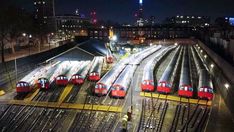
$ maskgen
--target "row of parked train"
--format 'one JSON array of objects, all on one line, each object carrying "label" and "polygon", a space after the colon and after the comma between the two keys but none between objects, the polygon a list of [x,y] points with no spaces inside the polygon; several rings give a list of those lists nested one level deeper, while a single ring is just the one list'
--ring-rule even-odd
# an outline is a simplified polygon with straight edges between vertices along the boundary
[{"label": "row of parked train", "polygon": [[[211,100],[213,97],[213,89],[212,80],[207,68],[204,64],[202,59],[199,55],[198,50],[196,49],[192,46],[181,46],[177,47],[175,52],[173,56],[168,65],[164,71],[161,77],[158,81],[157,87],[154,83],[155,80],[154,75],[154,71],[156,63],[155,60],[150,61],[145,67],[144,69],[141,87],[142,91],[152,92],[156,90],[160,93],[169,94],[173,92],[172,90],[175,83],[175,79],[178,72],[179,70],[179,83],[178,94],[179,96],[188,97],[193,97],[194,95],[194,88],[192,87],[191,78],[191,66],[190,61],[191,63],[191,58],[193,58],[195,63],[196,69],[198,75],[197,94],[200,99],[204,99]],[[180,59],[181,57],[182,61],[181,65],[179,65]],[[192,54],[188,54],[190,50]]]},{"label": "row of parked train", "polygon": [[92,81],[96,81],[100,79],[101,73],[101,69],[103,64],[104,58],[102,57],[93,57],[95,58],[91,61],[61,61],[53,62],[44,66],[41,66],[37,68],[30,73],[19,81],[16,85],[16,92],[19,93],[26,93],[31,92],[34,87],[38,87],[40,89],[49,89],[51,84],[54,83],[59,86],[65,86],[69,83],[71,83],[75,85],[78,85],[83,84],[85,79],[88,78],[88,80]]},{"label": "row of parked train", "polygon": [[133,78],[134,73],[137,67],[142,61],[142,60],[155,53],[157,53],[158,58],[159,58],[165,54],[165,52],[166,52],[171,49],[175,47],[174,46],[170,47],[166,47],[159,45],[158,46],[154,46],[147,48],[142,51],[135,54],[133,54],[129,57],[120,61],[106,74],[97,82],[94,89],[94,93],[99,96],[108,95],[109,95],[112,97],[122,98],[125,97],[130,86],[131,81]]}]

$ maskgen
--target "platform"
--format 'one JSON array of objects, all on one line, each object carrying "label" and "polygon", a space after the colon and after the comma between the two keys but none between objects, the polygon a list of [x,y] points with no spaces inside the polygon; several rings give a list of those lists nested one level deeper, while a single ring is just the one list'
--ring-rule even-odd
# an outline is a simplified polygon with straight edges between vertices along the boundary
[{"label": "platform", "polygon": [[180,102],[180,101],[184,103],[188,103],[188,99],[189,101],[189,103],[193,104],[197,104],[197,103],[201,105],[207,105],[211,106],[212,102],[213,101],[208,101],[208,102],[205,100],[199,100],[199,101],[198,103],[198,99],[190,99],[182,97],[170,95],[166,95],[168,96],[162,94],[152,93],[142,92],[141,91],[140,96],[148,97],[152,97],[155,98],[164,99],[164,100],[166,99],[172,101]]},{"label": "platform", "polygon": [[99,105],[83,104],[78,104],[66,103],[50,102],[46,102],[30,101],[16,100],[13,100],[9,101],[1,101],[0,103],[4,103],[9,104],[27,106],[41,107],[48,108],[59,108],[70,109],[74,109],[83,110],[81,109],[88,110],[96,111],[111,112],[118,113],[122,112],[122,107],[115,106]]}]

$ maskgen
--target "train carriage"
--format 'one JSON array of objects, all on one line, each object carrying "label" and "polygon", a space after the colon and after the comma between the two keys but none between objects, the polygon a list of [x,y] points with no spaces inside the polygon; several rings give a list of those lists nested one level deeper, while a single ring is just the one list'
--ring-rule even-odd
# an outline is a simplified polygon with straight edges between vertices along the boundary
[{"label": "train carriage", "polygon": [[213,99],[213,86],[212,81],[208,72],[204,69],[203,68],[200,72],[199,76],[198,91],[198,96],[200,99],[204,99],[211,100]]},{"label": "train carriage", "polygon": [[192,97],[193,95],[193,89],[191,85],[190,74],[189,63],[188,52],[188,48],[186,47],[185,46],[183,55],[182,66],[180,76],[179,88],[178,93],[179,96],[188,97]]},{"label": "train carriage", "polygon": [[16,91],[18,94],[31,92],[35,83],[36,77],[41,72],[42,67],[40,67],[35,69],[27,75],[18,82],[16,84]]},{"label": "train carriage", "polygon": [[127,65],[126,67],[121,73],[112,86],[111,91],[111,96],[113,97],[120,98],[124,98],[126,95],[127,91],[129,87],[133,76],[137,66],[135,65]]},{"label": "train carriage", "polygon": [[174,78],[173,72],[175,72],[173,71],[179,68],[175,67],[178,59],[178,56],[182,55],[181,54],[182,49],[181,51],[179,46],[176,50],[176,51],[168,65],[162,75],[158,82],[157,90],[159,93],[163,93],[167,94],[171,92],[172,86],[172,81],[173,83],[172,79]]},{"label": "train carriage", "polygon": [[72,76],[70,80],[72,83],[76,85],[83,84],[85,79],[87,75],[91,65],[90,62],[91,61],[85,61],[80,67],[78,71],[74,74]]},{"label": "train carriage", "polygon": [[167,47],[169,48],[160,49],[162,50],[158,51],[158,54],[154,56],[154,58],[147,63],[144,68],[142,80],[141,86],[141,90],[147,92],[151,92],[155,90],[154,77],[154,69],[159,60],[161,60],[161,58],[172,48]]},{"label": "train carriage", "polygon": [[107,49],[106,62],[110,64],[113,63],[114,58],[110,50],[108,49]]},{"label": "train carriage", "polygon": [[40,78],[38,79],[36,84],[38,88],[43,89],[49,89],[50,85],[50,83],[48,79],[46,78]]},{"label": "train carriage", "polygon": [[52,74],[53,74],[56,69],[58,65],[59,64],[62,62],[58,61],[56,62],[51,64],[51,63],[47,65],[43,68],[44,72],[43,72],[39,75],[37,76],[38,80],[37,78],[35,85],[36,83],[37,88],[42,89],[46,89],[46,90],[50,88],[50,78]]},{"label": "train carriage", "polygon": [[93,61],[92,65],[89,72],[89,77],[87,78],[91,81],[96,81],[100,80],[101,73],[101,69],[103,64],[103,57],[95,57]]},{"label": "train carriage", "polygon": [[109,91],[112,85],[119,75],[123,70],[123,69],[127,66],[121,63],[118,63],[97,82],[95,86],[94,91],[95,94],[100,96],[103,95],[107,95],[107,94]]},{"label": "train carriage", "polygon": [[208,71],[206,66],[203,63],[200,57],[197,52],[194,51],[193,47],[191,47],[192,52],[194,59],[198,75],[198,96],[200,99],[204,99],[211,100],[213,99],[213,86],[211,77]]}]

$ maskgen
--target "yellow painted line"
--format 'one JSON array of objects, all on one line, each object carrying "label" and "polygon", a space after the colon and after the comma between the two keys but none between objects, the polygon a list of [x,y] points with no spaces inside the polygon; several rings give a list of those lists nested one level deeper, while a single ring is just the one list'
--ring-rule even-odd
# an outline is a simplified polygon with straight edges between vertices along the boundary
[{"label": "yellow painted line", "polygon": [[30,101],[30,102],[22,100],[10,100],[12,101],[8,101],[7,103],[17,105],[23,105],[32,106],[41,107],[56,108],[73,109],[77,109],[82,110],[84,107],[84,110],[103,111],[114,112],[118,113],[123,111],[121,110],[124,108],[117,106],[113,106],[99,105],[83,104],[76,104],[66,103],[50,102],[44,102]]},{"label": "yellow painted line", "polygon": [[40,89],[37,88],[31,95],[30,93],[27,97],[26,96],[24,100],[27,101],[32,101],[33,98],[39,93]]},{"label": "yellow painted line", "polygon": [[[180,101],[180,97],[178,96],[168,95],[168,96],[160,94],[160,95],[156,93],[152,93],[152,97],[154,98],[158,98],[159,96],[159,99],[166,99],[167,96],[167,100],[174,101],[180,102],[178,101]],[[206,105],[206,102],[209,107],[212,103],[212,101],[208,101],[208,104],[206,100],[200,100],[199,103],[201,105]],[[151,93],[144,92],[140,92],[140,96],[149,97],[151,97]],[[198,100],[199,99],[189,99],[189,102],[193,104],[197,104]],[[186,103],[188,102],[188,99],[183,97],[181,97],[181,102]]]},{"label": "yellow painted line", "polygon": [[64,89],[61,95],[60,94],[59,101],[57,102],[62,103],[64,101],[67,96],[71,91],[74,85],[72,84],[68,84]]},{"label": "yellow painted line", "polygon": [[5,95],[5,91],[4,90],[0,90],[0,96],[1,96]]}]

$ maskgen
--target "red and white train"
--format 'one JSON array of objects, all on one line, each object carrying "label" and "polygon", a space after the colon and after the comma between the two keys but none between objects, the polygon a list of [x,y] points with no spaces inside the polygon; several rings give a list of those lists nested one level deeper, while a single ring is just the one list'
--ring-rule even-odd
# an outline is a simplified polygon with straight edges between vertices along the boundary
[{"label": "red and white train", "polygon": [[93,59],[91,67],[89,73],[88,79],[91,81],[96,81],[100,80],[102,66],[103,64],[103,57],[94,57],[94,59]]},{"label": "red and white train", "polygon": [[88,61],[84,61],[84,63],[83,61],[76,73],[72,75],[72,76],[70,80],[74,85],[78,85],[83,84],[90,68],[91,64],[90,63],[92,62]]},{"label": "red and white train", "polygon": [[190,71],[189,63],[188,52],[188,48],[189,47],[185,46],[183,54],[181,69],[180,77],[179,86],[178,94],[179,96],[188,97],[192,97],[193,95],[193,91],[194,91],[191,84]]},{"label": "red and white train", "polygon": [[38,80],[37,78],[36,84],[39,89],[44,89],[46,90],[50,88],[50,79],[52,75],[56,69],[57,67],[61,62],[59,60],[58,62],[51,64],[51,63],[46,66],[43,68],[45,71],[41,73],[41,74],[37,76]]},{"label": "red and white train", "polygon": [[108,49],[107,49],[106,62],[110,64],[111,63],[113,63],[114,58],[110,50]]},{"label": "red and white train", "polygon": [[37,79],[37,76],[41,74],[43,74],[44,71],[42,67],[38,67],[40,68],[37,68],[30,73],[28,74],[18,82],[17,81],[16,88],[16,92],[19,94],[23,93],[27,93],[31,92],[34,86]]},{"label": "red and white train", "polygon": [[154,69],[156,65],[167,52],[169,52],[171,48],[167,47],[165,48],[160,49],[162,50],[157,51],[157,54],[145,65],[143,73],[142,81],[141,86],[141,90],[147,92],[153,92],[155,90],[154,77]]},{"label": "red and white train", "polygon": [[211,77],[206,67],[202,61],[202,60],[198,52],[194,51],[193,47],[191,47],[192,52],[196,67],[198,74],[198,96],[200,99],[204,99],[211,100],[213,99],[213,86]]},{"label": "red and white train", "polygon": [[133,76],[137,66],[135,65],[127,65],[125,68],[120,74],[112,86],[111,91],[111,96],[114,97],[119,98],[123,98],[125,97],[128,90]]},{"label": "red and white train", "polygon": [[172,84],[174,80],[175,76],[176,75],[172,73],[175,72],[178,68],[176,64],[177,64],[178,56],[181,56],[182,51],[180,47],[179,46],[176,50],[176,51],[168,65],[162,75],[158,82],[157,91],[157,92],[162,93],[168,94],[170,93],[172,88]]},{"label": "red and white train", "polygon": [[110,90],[112,85],[115,81],[119,75],[123,70],[123,69],[127,66],[121,63],[119,63],[117,64],[108,72],[96,83],[94,91],[94,94],[99,95],[97,96],[107,95],[109,91]]}]

